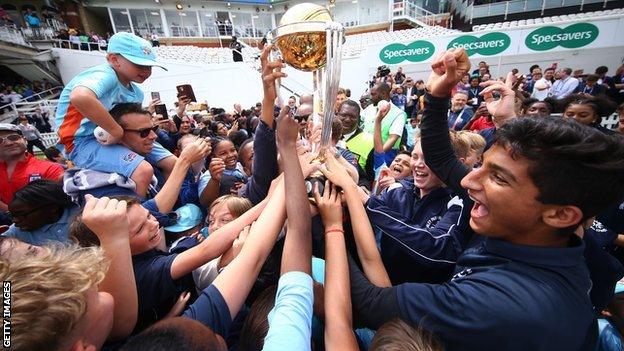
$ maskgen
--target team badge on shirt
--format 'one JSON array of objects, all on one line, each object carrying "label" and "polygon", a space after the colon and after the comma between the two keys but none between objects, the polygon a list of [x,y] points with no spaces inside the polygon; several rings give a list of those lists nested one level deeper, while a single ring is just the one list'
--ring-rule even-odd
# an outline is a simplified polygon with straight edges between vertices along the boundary
[{"label": "team badge on shirt", "polygon": [[29,182],[33,182],[33,181],[42,179],[42,175],[38,173],[34,173],[29,175]]},{"label": "team badge on shirt", "polygon": [[126,163],[130,163],[134,161],[138,155],[135,153],[131,152],[127,154],[122,158]]}]

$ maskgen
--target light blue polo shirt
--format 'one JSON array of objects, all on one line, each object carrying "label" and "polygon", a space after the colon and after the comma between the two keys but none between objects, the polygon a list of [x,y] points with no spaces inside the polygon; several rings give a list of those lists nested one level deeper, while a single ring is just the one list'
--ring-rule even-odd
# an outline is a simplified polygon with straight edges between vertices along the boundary
[{"label": "light blue polo shirt", "polygon": [[301,350],[303,351],[311,349],[311,327],[313,311],[313,283],[312,278],[307,274],[302,272],[292,271],[286,273],[280,277],[276,296],[275,305],[268,316],[269,330],[265,338],[263,350]]},{"label": "light blue polo shirt", "polygon": [[60,96],[55,118],[56,124],[56,130],[59,135],[59,147],[68,154],[74,149],[74,139],[78,138],[89,137],[94,138],[93,133],[97,125],[81,114],[76,107],[70,104],[70,94],[75,87],[82,86],[87,88],[94,92],[100,102],[108,112],[116,104],[129,102],[134,103],[142,103],[144,96],[142,91],[137,84],[131,82],[129,87],[125,87],[119,80],[116,73],[110,65],[107,63],[90,68],[73,78],[65,87]]}]

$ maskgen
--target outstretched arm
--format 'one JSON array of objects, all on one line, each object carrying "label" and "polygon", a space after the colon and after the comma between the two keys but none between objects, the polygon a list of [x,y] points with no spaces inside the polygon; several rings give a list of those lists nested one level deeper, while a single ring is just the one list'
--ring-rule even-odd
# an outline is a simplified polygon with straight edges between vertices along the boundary
[{"label": "outstretched arm", "polygon": [[[358,346],[353,332],[349,277],[344,233],[342,223],[342,206],[340,202],[340,195],[335,186],[327,180],[322,197],[319,193],[317,185],[314,190],[314,196],[320,212],[325,228],[325,294],[330,298],[324,299],[325,321],[325,346],[327,350],[358,350]],[[330,154],[329,159],[333,159]]]},{"label": "outstretched arm", "polygon": [[109,336],[109,340],[116,340],[128,337],[136,325],[138,310],[138,301],[129,242],[129,227],[127,215],[127,202],[105,197],[99,199],[86,194],[86,202],[82,214],[82,222],[96,234],[106,257],[110,262],[110,266],[103,281],[100,283],[99,290],[110,293],[114,297],[113,326]]}]

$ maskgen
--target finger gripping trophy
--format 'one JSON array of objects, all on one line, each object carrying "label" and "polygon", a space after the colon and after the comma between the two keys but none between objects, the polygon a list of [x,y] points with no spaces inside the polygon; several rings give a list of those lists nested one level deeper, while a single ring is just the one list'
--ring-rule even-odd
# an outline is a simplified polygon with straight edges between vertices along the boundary
[{"label": "finger gripping trophy", "polygon": [[314,105],[313,116],[322,116],[322,130],[320,144],[315,146],[322,158],[330,144],[332,122],[334,115],[333,106],[338,90],[340,75],[342,45],[345,41],[343,25],[332,20],[331,15],[325,7],[309,3],[303,3],[292,7],[283,16],[278,27],[269,32],[267,39],[276,46],[282,58],[286,63],[296,69],[313,73]]}]

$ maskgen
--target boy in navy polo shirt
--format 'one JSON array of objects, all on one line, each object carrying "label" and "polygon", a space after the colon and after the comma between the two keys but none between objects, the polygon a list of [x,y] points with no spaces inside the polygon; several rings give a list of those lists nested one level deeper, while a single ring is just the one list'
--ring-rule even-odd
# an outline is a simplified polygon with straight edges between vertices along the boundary
[{"label": "boy in navy polo shirt", "polygon": [[[143,103],[143,93],[136,83],[142,83],[150,77],[152,65],[166,69],[157,63],[151,44],[145,40],[130,33],[121,32],[112,36],[108,45],[107,63],[90,68],[73,78],[65,87],[60,95],[56,116],[56,131],[60,138],[58,147],[77,167],[110,173],[117,173],[133,180],[137,186],[136,191],[141,197],[145,196],[153,174],[152,165],[159,167],[167,175],[171,172],[176,158],[159,144],[155,143],[152,151],[144,157],[119,144],[125,131],[112,117],[108,112],[115,104],[128,102]],[[98,125],[110,134],[102,146],[95,138],[94,130]]]},{"label": "boy in navy polo shirt", "polygon": [[[624,140],[606,136],[587,127],[550,118],[530,118],[514,119],[498,129],[496,142],[485,155],[483,166],[470,172],[464,179],[449,177],[465,169],[452,154],[448,139],[441,138],[444,128],[428,134],[428,120],[444,123],[448,107],[448,93],[470,66],[465,50],[449,50],[431,66],[434,70],[429,79],[425,114],[421,126],[427,163],[446,166],[438,169],[440,178],[459,183],[466,189],[465,193],[473,202],[470,221],[471,228],[485,238],[459,257],[454,277],[446,284],[404,284],[390,288],[378,288],[369,283],[354,263],[350,263],[350,271],[355,319],[373,328],[397,317],[422,326],[440,337],[448,350],[590,350],[595,342],[596,326],[593,307],[589,295],[592,286],[583,255],[586,246],[574,232],[579,225],[624,196]],[[498,101],[486,96],[492,110],[513,111],[513,107],[504,96]]]}]

